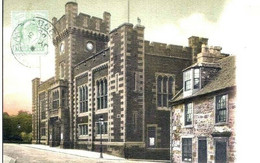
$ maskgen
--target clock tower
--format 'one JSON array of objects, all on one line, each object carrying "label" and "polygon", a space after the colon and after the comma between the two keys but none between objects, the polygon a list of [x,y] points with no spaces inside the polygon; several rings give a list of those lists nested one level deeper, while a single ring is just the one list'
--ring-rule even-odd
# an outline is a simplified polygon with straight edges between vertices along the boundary
[{"label": "clock tower", "polygon": [[[75,2],[68,2],[65,6],[65,14],[58,20],[54,17],[52,20],[52,22],[58,32],[53,35],[53,42],[55,46],[55,79],[56,83],[67,83],[67,85],[62,85],[58,84],[57,87],[61,89],[59,90],[66,89],[65,92],[67,92],[66,101],[67,104],[62,113],[64,115],[61,122],[61,133],[67,136],[63,138],[64,140],[64,147],[67,146],[73,147],[74,139],[74,132],[76,132],[73,119],[73,115],[75,111],[73,102],[74,98],[74,81],[73,70],[75,66],[98,52],[103,50],[107,47],[108,41],[108,37],[110,29],[110,13],[106,12],[103,13],[103,19],[91,16],[81,13],[78,14],[78,4]],[[61,146],[63,143],[61,141]],[[65,145],[66,144],[71,144],[69,145]]]}]

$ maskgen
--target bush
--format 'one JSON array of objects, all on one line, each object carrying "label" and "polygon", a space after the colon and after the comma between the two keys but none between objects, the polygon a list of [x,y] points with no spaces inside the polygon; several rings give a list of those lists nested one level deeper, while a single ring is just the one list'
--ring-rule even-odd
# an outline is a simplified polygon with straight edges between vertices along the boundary
[{"label": "bush", "polygon": [[21,132],[21,134],[20,134],[23,141],[24,142],[31,143],[32,137],[32,133]]}]

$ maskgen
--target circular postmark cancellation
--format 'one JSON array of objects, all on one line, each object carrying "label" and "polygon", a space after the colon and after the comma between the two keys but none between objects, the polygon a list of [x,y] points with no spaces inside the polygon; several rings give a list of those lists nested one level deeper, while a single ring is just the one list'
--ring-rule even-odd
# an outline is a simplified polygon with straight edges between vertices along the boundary
[{"label": "circular postmark cancellation", "polygon": [[51,42],[53,33],[56,35],[59,35],[58,32],[53,24],[46,19],[45,18],[37,17],[32,17],[34,18],[27,19],[17,25],[12,33],[11,38],[10,45],[11,47],[11,51],[16,60],[23,65],[30,68],[39,67],[39,58],[40,56],[44,56],[48,54],[49,42]]}]

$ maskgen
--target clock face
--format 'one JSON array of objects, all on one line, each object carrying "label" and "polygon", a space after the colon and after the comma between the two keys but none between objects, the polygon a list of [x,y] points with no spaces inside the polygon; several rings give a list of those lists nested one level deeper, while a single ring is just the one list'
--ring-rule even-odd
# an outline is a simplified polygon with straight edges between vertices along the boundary
[{"label": "clock face", "polygon": [[88,42],[86,45],[86,49],[89,51],[92,51],[94,46],[92,42]]},{"label": "clock face", "polygon": [[64,53],[64,43],[61,43],[60,48],[60,54]]}]

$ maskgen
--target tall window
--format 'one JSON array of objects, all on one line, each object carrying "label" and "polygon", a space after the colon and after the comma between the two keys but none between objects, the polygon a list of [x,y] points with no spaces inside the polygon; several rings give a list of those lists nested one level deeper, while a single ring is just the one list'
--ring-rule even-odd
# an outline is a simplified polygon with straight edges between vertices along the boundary
[{"label": "tall window", "polygon": [[43,101],[40,101],[41,115],[41,119],[46,119],[46,113],[45,100],[41,100]]},{"label": "tall window", "polygon": [[105,79],[103,80],[97,81],[97,109],[102,109],[107,108],[107,80]]},{"label": "tall window", "polygon": [[138,126],[137,125],[137,121],[138,117],[136,116],[138,116],[138,112],[136,111],[134,111],[132,117],[133,131],[136,132]]},{"label": "tall window", "polygon": [[52,104],[53,109],[58,109],[59,105],[59,91],[54,91],[52,95],[53,95],[53,99]]},{"label": "tall window", "polygon": [[116,92],[118,92],[119,86],[119,73],[116,73],[115,78],[115,86]]},{"label": "tall window", "polygon": [[63,62],[61,63],[60,64],[60,78],[63,79],[65,75],[65,71],[64,64]]},{"label": "tall window", "polygon": [[46,136],[46,128],[44,127],[45,128],[41,128],[41,136]]},{"label": "tall window", "polygon": [[169,79],[167,76],[161,77],[163,76],[158,76],[157,79],[157,106],[160,107],[168,107],[168,100],[170,100],[173,96],[173,77],[169,77]]},{"label": "tall window", "polygon": [[187,91],[191,90],[191,71],[190,70],[185,72],[184,73],[184,87],[185,91]]},{"label": "tall window", "polygon": [[216,97],[216,123],[222,122],[226,122],[227,115],[226,111],[227,113],[227,95],[225,94],[226,95],[221,95]]},{"label": "tall window", "polygon": [[84,87],[80,87],[79,90],[79,103],[80,113],[87,112],[88,110],[88,87],[86,86],[82,86]]},{"label": "tall window", "polygon": [[194,87],[193,85],[194,89],[199,89],[200,85],[200,70],[198,69],[194,69]]},{"label": "tall window", "polygon": [[84,125],[79,125],[79,134],[82,135],[87,135],[88,133],[88,128],[87,124],[82,124]]},{"label": "tall window", "polygon": [[182,138],[182,161],[187,161],[191,162],[192,160],[192,138]]},{"label": "tall window", "polygon": [[102,123],[104,124],[102,125],[98,122],[96,122],[96,126],[97,132],[95,133],[100,134],[101,134],[101,125],[102,127],[102,134],[107,134],[108,133],[107,130],[107,122],[106,121]]},{"label": "tall window", "polygon": [[192,103],[187,103],[189,104],[185,104],[185,125],[191,125],[192,123]]},{"label": "tall window", "polygon": [[66,106],[66,90],[62,89],[61,97],[62,99],[62,104],[61,104],[63,107]]}]

